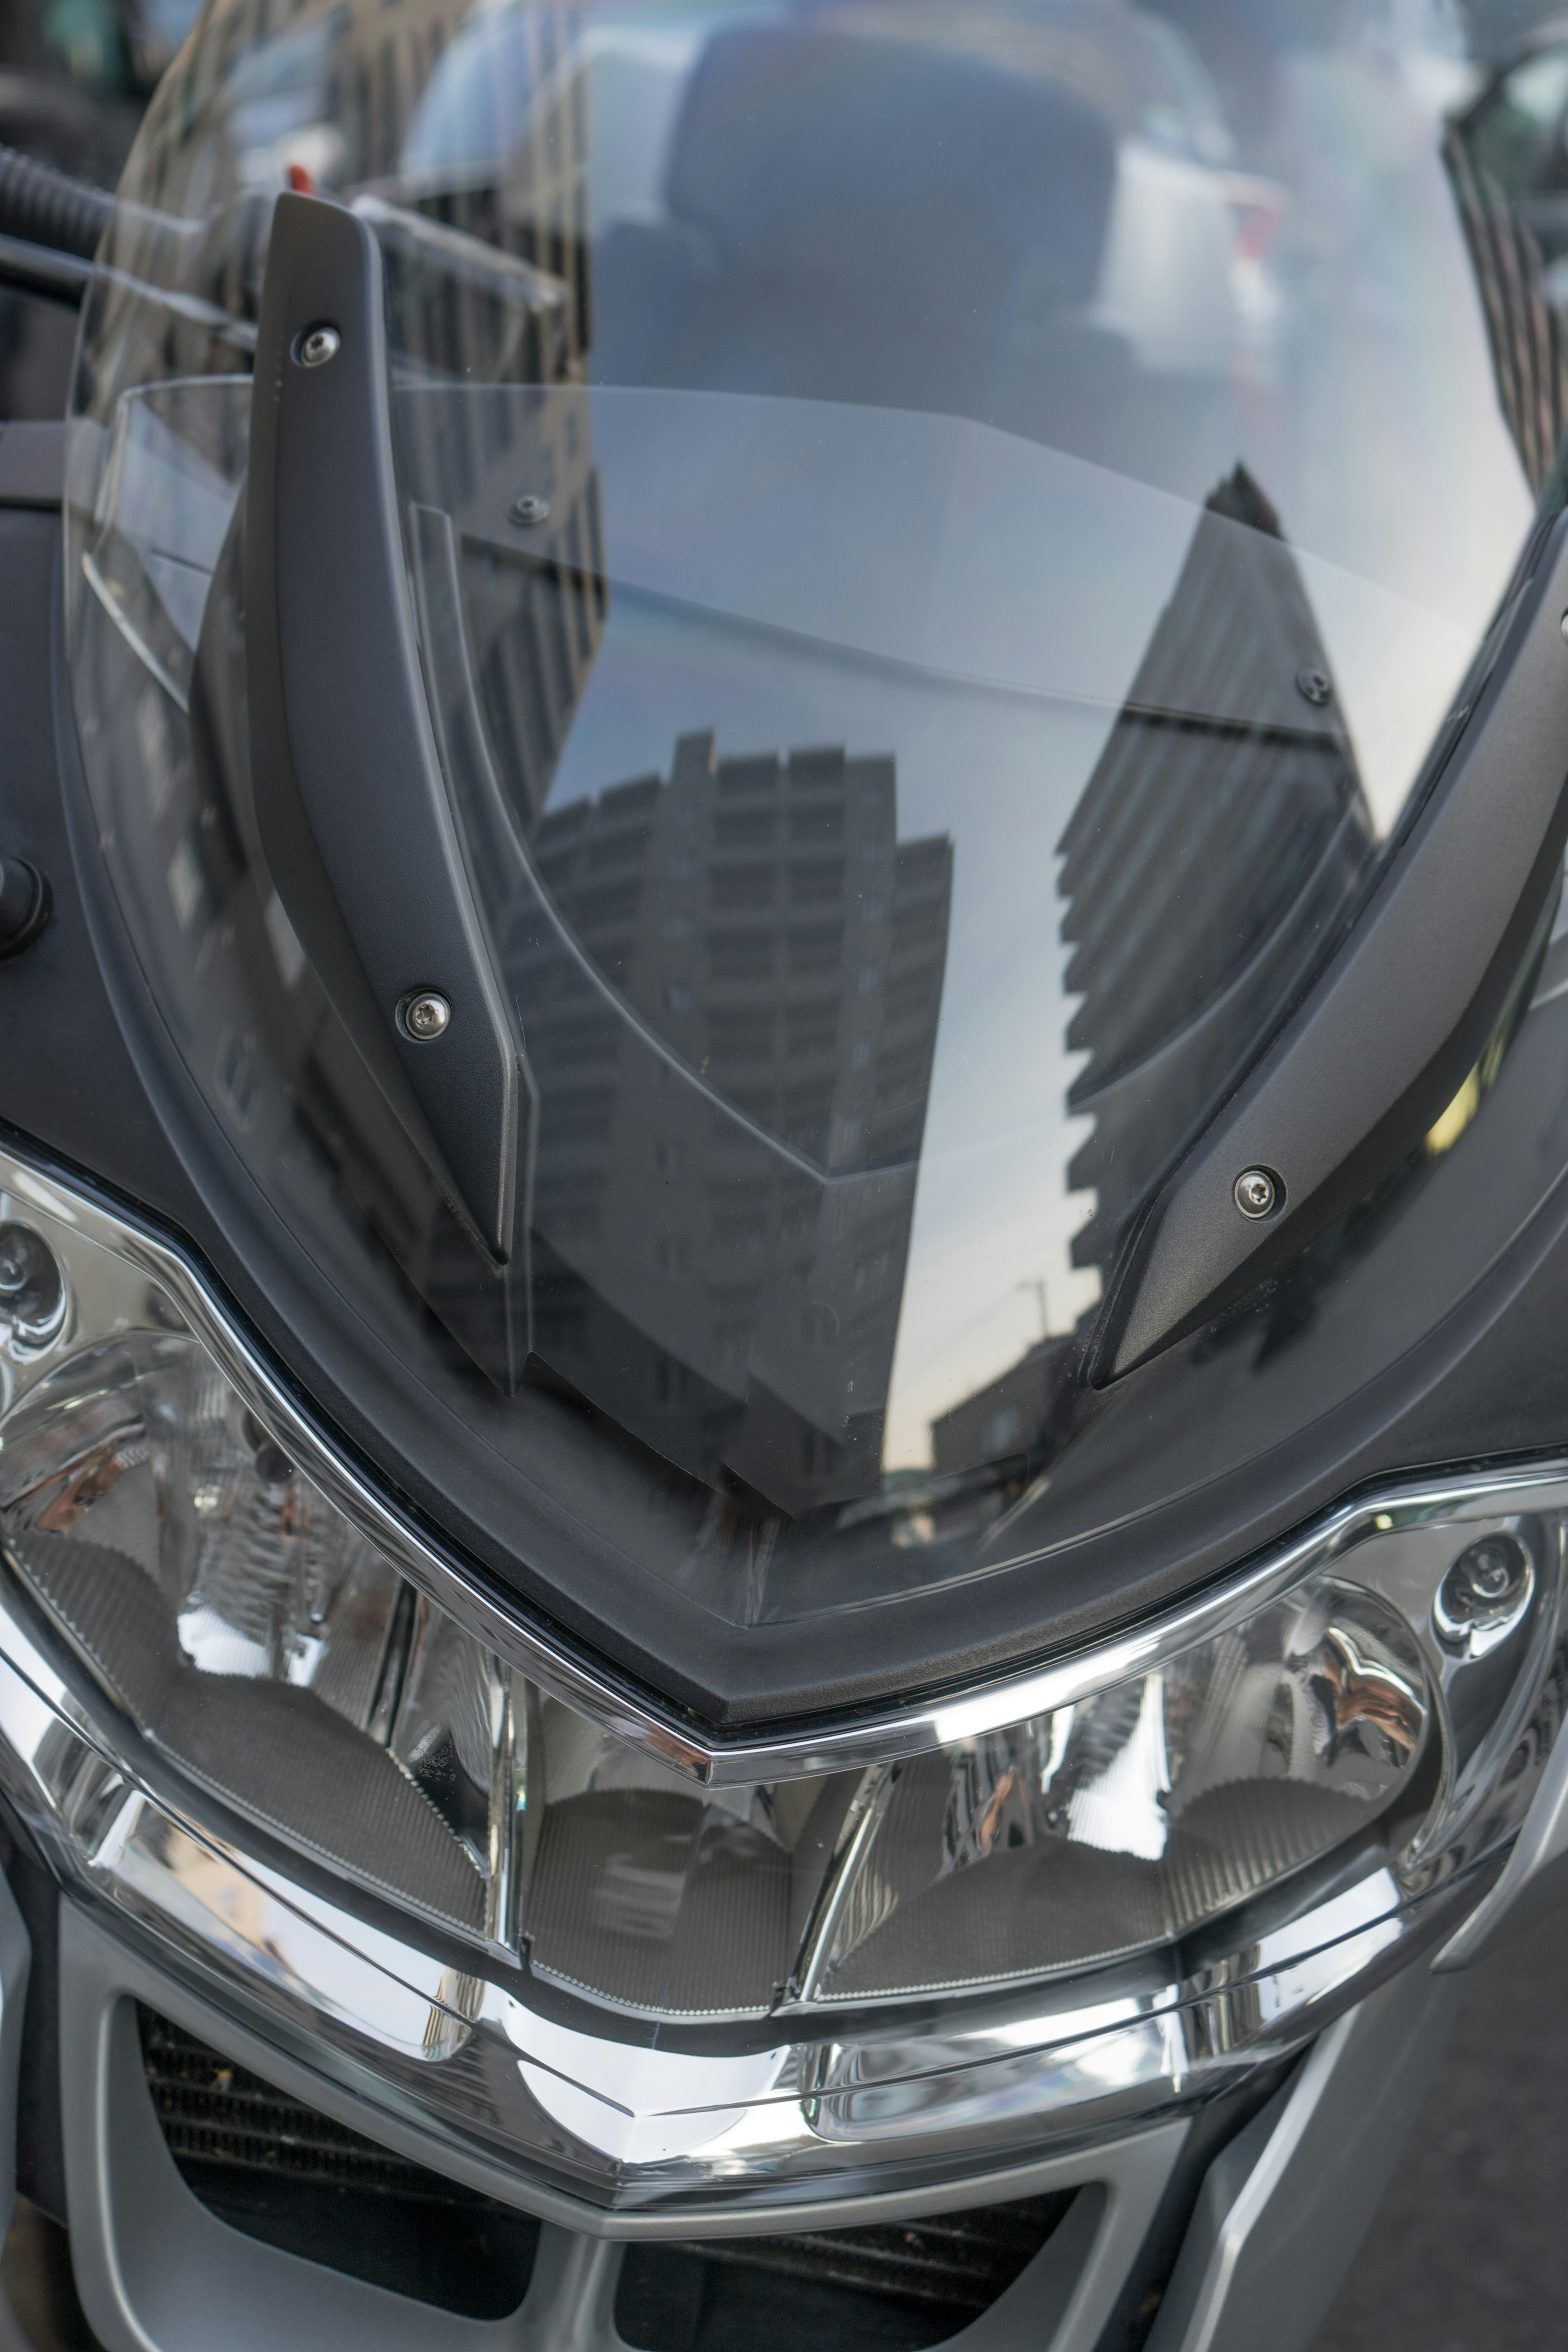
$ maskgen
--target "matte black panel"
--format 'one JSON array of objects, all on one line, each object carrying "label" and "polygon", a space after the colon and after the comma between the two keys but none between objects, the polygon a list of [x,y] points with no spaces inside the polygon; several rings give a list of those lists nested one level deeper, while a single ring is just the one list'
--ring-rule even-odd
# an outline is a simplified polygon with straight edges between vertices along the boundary
[{"label": "matte black panel", "polygon": [[[252,772],[258,824],[279,898],[341,1015],[417,1145],[450,1181],[488,1248],[503,1261],[510,1251],[515,1171],[519,1046],[473,898],[437,759],[421,679],[394,480],[380,251],[369,229],[342,206],[290,193],[278,201],[259,319],[246,512],[247,645]],[[398,1004],[415,990],[437,990],[452,1008],[445,1034],[417,1043],[399,1027]],[[323,364],[305,363],[300,338],[320,324],[342,339]]]},{"label": "matte black panel", "polygon": [[[1508,638],[1452,756],[1405,843],[1397,850],[1347,943],[1249,1081],[1183,1163],[1145,1228],[1117,1301],[1110,1372],[1123,1374],[1294,1253],[1423,1137],[1458,1090],[1497,1021],[1560,867],[1568,819],[1568,649],[1562,624],[1568,610],[1568,518],[1560,520],[1517,604]],[[1256,1220],[1240,1213],[1233,1189],[1245,1170],[1265,1169],[1281,1183],[1283,1203],[1272,1216]]]}]

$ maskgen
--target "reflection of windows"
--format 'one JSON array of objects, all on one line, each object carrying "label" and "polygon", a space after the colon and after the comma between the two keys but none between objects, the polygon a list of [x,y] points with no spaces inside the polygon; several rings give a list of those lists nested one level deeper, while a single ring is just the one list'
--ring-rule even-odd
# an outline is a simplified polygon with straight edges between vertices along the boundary
[{"label": "reflection of windows", "polygon": [[841,800],[811,805],[792,807],[789,812],[789,836],[792,845],[807,845],[841,840],[845,831],[845,808]]},{"label": "reflection of windows", "polygon": [[789,898],[792,906],[837,902],[843,896],[845,872],[844,860],[840,858],[808,862],[796,860],[789,869]]},{"label": "reflection of windows", "polygon": [[[830,750],[720,759],[707,735],[679,741],[669,772],[547,814],[534,835],[537,870],[588,962],[569,956],[546,927],[514,925],[508,961],[540,1096],[533,1150],[534,1349],[543,1360],[678,1462],[724,1461],[746,1485],[791,1512],[868,1491],[875,1484],[942,978],[952,862],[947,840],[915,845],[910,881],[895,876],[896,788],[893,761]],[[918,934],[900,950],[920,1002],[901,1008],[885,986],[900,919],[913,914]],[[880,897],[859,903],[870,844]],[[587,962],[619,992],[595,997]],[[646,1030],[667,1040],[668,1058],[649,1055]],[[843,954],[850,918],[857,952]]]},{"label": "reflection of windows", "polygon": [[774,1019],[770,1006],[754,1013],[709,1013],[710,1059],[715,1063],[770,1061],[773,1055]]},{"label": "reflection of windows", "polygon": [[838,1007],[837,999],[830,999],[821,1005],[790,1009],[786,1017],[787,1053],[791,1059],[837,1052],[838,1041]]},{"label": "reflection of windows", "polygon": [[843,927],[840,923],[790,929],[787,939],[791,977],[807,976],[837,971],[842,953]]},{"label": "reflection of windows", "polygon": [[765,908],[773,905],[776,890],[776,878],[773,866],[759,866],[716,867],[710,877],[710,901],[716,908]]},{"label": "reflection of windows", "polygon": [[716,848],[743,847],[773,843],[776,830],[776,814],[772,808],[745,808],[742,809],[721,809],[714,816],[713,839]]},{"label": "reflection of windows", "polygon": [[1298,681],[1329,668],[1300,573],[1273,509],[1240,467],[1209,499],[1126,701],[1061,841],[1062,937],[1073,948],[1065,986],[1078,999],[1068,1044],[1089,1055],[1068,1097],[1096,1126],[1069,1167],[1069,1188],[1096,1192],[1095,1213],[1072,1244],[1075,1264],[1110,1266],[1147,1191],[1301,985],[1368,867],[1373,829],[1335,699],[1309,699]]},{"label": "reflection of windows", "polygon": [[716,982],[768,980],[773,974],[774,953],[774,939],[772,930],[725,932],[710,930],[707,940],[710,978]]}]

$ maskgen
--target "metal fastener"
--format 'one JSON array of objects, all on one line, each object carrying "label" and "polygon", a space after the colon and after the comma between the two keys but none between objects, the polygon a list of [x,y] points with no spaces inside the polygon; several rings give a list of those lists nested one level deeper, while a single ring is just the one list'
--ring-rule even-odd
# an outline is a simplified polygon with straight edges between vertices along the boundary
[{"label": "metal fastener", "polygon": [[1274,1211],[1279,1197],[1279,1188],[1276,1179],[1263,1168],[1249,1168],[1236,1178],[1234,1196],[1237,1208],[1244,1216],[1255,1221],[1266,1218]]},{"label": "metal fastener", "polygon": [[547,520],[551,511],[549,500],[540,496],[531,494],[521,494],[513,501],[509,510],[510,520],[520,528],[530,529],[537,527]]},{"label": "metal fastener", "polygon": [[299,363],[307,368],[319,368],[333,359],[342,347],[342,338],[335,327],[324,322],[306,331],[300,339],[296,354]]},{"label": "metal fastener", "polygon": [[431,990],[418,990],[406,996],[399,1008],[400,1024],[406,1034],[416,1042],[431,1042],[440,1037],[450,1024],[451,1010],[449,1001],[440,992]]},{"label": "metal fastener", "polygon": [[1561,629],[1564,638],[1568,640],[1568,612],[1564,612],[1561,623]]},{"label": "metal fastener", "polygon": [[1315,707],[1325,707],[1332,698],[1332,684],[1327,674],[1319,668],[1304,667],[1297,673],[1296,683],[1298,689],[1306,700]]}]

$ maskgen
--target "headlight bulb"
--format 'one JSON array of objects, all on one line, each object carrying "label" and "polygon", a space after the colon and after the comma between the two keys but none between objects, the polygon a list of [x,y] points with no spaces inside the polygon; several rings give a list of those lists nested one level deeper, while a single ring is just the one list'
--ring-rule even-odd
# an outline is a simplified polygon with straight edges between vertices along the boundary
[{"label": "headlight bulb", "polygon": [[1483,1536],[1462,1551],[1444,1578],[1433,1601],[1433,1623],[1444,1645],[1470,1657],[1482,1656],[1514,1631],[1528,1609],[1534,1591],[1535,1571],[1528,1551],[1517,1535],[1502,1531]]},{"label": "headlight bulb", "polygon": [[68,1302],[66,1285],[58,1263],[46,1243],[30,1227],[17,1223],[0,1224],[0,1320],[13,1353],[35,1354],[50,1345],[64,1326]]}]

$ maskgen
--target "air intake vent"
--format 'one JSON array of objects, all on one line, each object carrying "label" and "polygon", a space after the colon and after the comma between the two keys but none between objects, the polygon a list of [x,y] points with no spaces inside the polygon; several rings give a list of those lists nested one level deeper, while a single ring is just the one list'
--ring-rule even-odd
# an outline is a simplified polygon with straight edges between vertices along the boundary
[{"label": "air intake vent", "polygon": [[200,2200],[231,2226],[290,2252],[473,2319],[500,2319],[518,2308],[529,2284],[539,2234],[536,2221],[395,2155],[275,2088],[142,2006],[138,2020],[148,2083],[163,2135],[186,2185]]},{"label": "air intake vent", "polygon": [[903,2223],[774,2237],[632,2247],[626,2257],[616,2308],[616,2329],[638,2352],[797,2352],[803,2345],[831,2352],[913,2352],[941,2343],[977,2318],[1025,2269],[1065,2215],[1072,2197],[1065,2193]]}]

